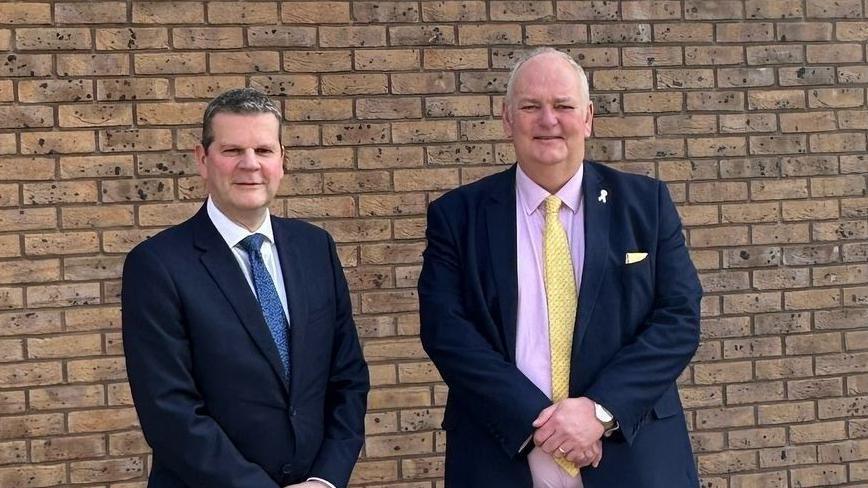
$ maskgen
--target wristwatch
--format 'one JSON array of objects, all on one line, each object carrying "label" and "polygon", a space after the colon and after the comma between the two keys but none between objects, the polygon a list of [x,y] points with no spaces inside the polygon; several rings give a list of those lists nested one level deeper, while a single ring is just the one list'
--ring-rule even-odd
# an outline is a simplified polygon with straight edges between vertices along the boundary
[{"label": "wristwatch", "polygon": [[619,427],[612,414],[603,406],[595,402],[595,418],[604,426],[604,436],[608,437]]}]

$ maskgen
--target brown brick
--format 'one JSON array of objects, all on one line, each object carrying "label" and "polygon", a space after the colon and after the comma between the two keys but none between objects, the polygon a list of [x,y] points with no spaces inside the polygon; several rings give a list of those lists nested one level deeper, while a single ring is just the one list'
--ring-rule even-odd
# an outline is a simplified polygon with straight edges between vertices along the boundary
[{"label": "brown brick", "polygon": [[0,73],[7,76],[29,77],[50,76],[52,72],[52,55],[48,54],[10,54],[5,57],[5,61],[0,68]]},{"label": "brown brick", "polygon": [[175,1],[171,2],[155,1],[149,2],[137,2],[133,4],[132,11],[132,18],[134,23],[172,24],[189,24],[204,23],[205,19],[204,14],[203,2],[195,2]]},{"label": "brown brick", "polygon": [[486,2],[482,1],[428,1],[422,3],[422,17],[425,22],[455,22],[482,21],[487,20],[486,11]]},{"label": "brown brick", "polygon": [[[271,96],[315,95],[318,95],[318,82],[317,77],[309,75],[263,75],[250,77],[250,87],[258,89]],[[292,101],[286,104],[291,105]]]},{"label": "brown brick", "polygon": [[397,71],[414,70],[419,69],[421,62],[421,55],[419,50],[415,49],[392,49],[388,50],[363,50],[355,52],[355,69],[360,70],[371,70],[376,71],[387,70],[391,72]]},{"label": "brown brick", "polygon": [[748,109],[753,110],[778,109],[801,108],[806,108],[804,91],[799,90],[776,90],[772,91],[750,91],[748,95]]},{"label": "brown brick", "polygon": [[28,465],[0,468],[0,483],[5,487],[15,488],[34,487],[44,487],[62,485],[66,480],[66,470],[64,464],[56,464],[52,465]]},{"label": "brown brick", "polygon": [[355,74],[339,75],[322,75],[322,92],[326,95],[348,95],[371,94],[384,94],[388,92],[388,85],[386,75],[382,74]]},{"label": "brown brick", "polygon": [[61,105],[58,109],[58,121],[60,127],[88,127],[111,126],[127,126],[132,124],[132,106],[127,104],[123,105],[119,104],[98,104],[78,105]]},{"label": "brown brick", "polygon": [[719,474],[746,471],[756,469],[757,465],[755,453],[751,451],[726,451],[726,452],[710,454],[702,454],[698,456],[698,468],[700,473],[704,475],[709,474]]},{"label": "brown brick", "polygon": [[773,68],[728,68],[726,69],[719,69],[717,73],[718,82],[718,86],[722,88],[769,86],[774,84],[774,80],[775,74]]},{"label": "brown brick", "polygon": [[439,93],[449,93],[455,91],[455,79],[453,73],[441,72],[443,73],[395,74],[391,75],[391,92],[394,94],[416,94]]},{"label": "brown brick", "polygon": [[66,131],[62,132],[27,132],[21,134],[21,152],[27,154],[45,154],[60,153],[60,154],[93,152],[95,150],[94,133],[89,131]]},{"label": "brown brick", "polygon": [[846,438],[846,428],[843,421],[832,421],[828,422],[813,423],[804,425],[793,425],[789,427],[790,431],[790,441],[797,444],[822,442],[836,440],[840,440]]},{"label": "brown brick", "polygon": [[499,25],[458,25],[458,36],[459,44],[464,45],[481,45],[504,44],[520,44],[522,40],[522,29],[521,25],[497,24]]},{"label": "brown brick", "polygon": [[79,254],[98,251],[98,239],[96,233],[92,232],[65,232],[61,234],[28,234],[25,238],[25,253],[28,255],[34,255]]},{"label": "brown brick", "polygon": [[587,26],[576,24],[555,24],[553,25],[527,25],[525,28],[525,41],[527,45],[543,45],[558,44],[564,39],[570,39],[578,43],[585,42],[588,38],[588,33]]},{"label": "brown brick", "polygon": [[221,1],[208,3],[208,22],[212,24],[255,24],[272,23],[278,18],[277,9],[277,4],[273,2],[256,2],[252,3],[244,2]]},{"label": "brown brick", "polygon": [[[713,25],[706,23],[693,23],[685,24],[654,24],[654,39],[659,42],[711,42],[713,39]],[[617,38],[612,40],[617,43]]]},{"label": "brown brick", "polygon": [[831,4],[827,4],[821,1],[815,0],[807,0],[807,17],[830,18],[845,18],[862,17],[862,4],[857,0],[840,0]]},{"label": "brown brick", "polygon": [[70,481],[74,483],[89,483],[103,481],[125,480],[135,478],[141,476],[144,472],[143,460],[140,456],[131,458],[111,459],[91,461],[80,461],[70,463]]},{"label": "brown brick", "polygon": [[625,1],[621,3],[622,15],[623,20],[657,20],[678,19],[681,15],[681,6],[679,1],[672,1],[652,0],[650,1],[642,0],[640,1]]},{"label": "brown brick", "polygon": [[743,110],[744,104],[744,96],[742,92],[724,91],[717,92],[687,92],[687,109],[699,111],[739,111]]},{"label": "brown brick", "polygon": [[594,72],[592,85],[594,90],[647,90],[652,88],[653,83],[652,78],[652,74],[650,70],[601,70]]},{"label": "brown brick", "polygon": [[832,24],[828,23],[812,22],[794,22],[792,23],[782,23],[778,24],[778,29],[777,40],[784,41],[798,42],[813,41],[828,41],[832,40]]},{"label": "brown brick", "polygon": [[418,25],[416,26],[404,26],[390,27],[388,31],[389,43],[394,46],[420,46],[443,45],[455,45],[455,35],[453,27],[448,25]]},{"label": "brown brick", "polygon": [[861,44],[832,44],[828,43],[820,48],[822,46],[810,45],[806,46],[806,61],[811,64],[836,63],[850,63],[864,61],[863,49]]},{"label": "brown brick", "polygon": [[150,449],[141,432],[135,431],[131,432],[122,432],[109,435],[109,453],[113,456],[121,456],[139,454],[147,454]]},{"label": "brown brick", "polygon": [[810,107],[815,108],[825,108],[830,107],[834,108],[857,107],[863,106],[865,97],[864,90],[860,88],[834,88],[830,89],[813,89],[808,91],[808,102]]},{"label": "brown brick", "polygon": [[239,48],[243,46],[243,32],[241,28],[235,27],[213,27],[209,28],[174,28],[172,34],[173,44],[176,49],[224,49]]},{"label": "brown brick", "polygon": [[168,99],[169,85],[168,80],[159,78],[139,78],[137,79],[109,80],[97,80],[97,91],[99,100],[135,100]]},{"label": "brown brick", "polygon": [[[279,71],[280,67],[279,53],[272,51],[245,51],[241,52],[218,52],[209,54],[209,63],[211,72],[216,73],[249,73],[270,72]],[[192,71],[185,71],[184,72],[199,72],[202,70]]]},{"label": "brown brick", "polygon": [[319,27],[320,46],[329,48],[338,47],[377,47],[386,45],[386,31],[385,27],[377,26],[343,26],[339,27]]},{"label": "brown brick", "polygon": [[31,450],[31,454],[33,462],[41,462],[67,460],[85,458],[100,457],[106,455],[104,437],[100,435],[90,436],[58,437],[47,440],[36,440],[32,441]]},{"label": "brown brick", "polygon": [[450,168],[446,169],[399,169],[394,172],[395,191],[401,191],[439,190],[453,188],[458,185],[458,172],[453,169]]},{"label": "brown brick", "polygon": [[46,28],[22,28],[16,29],[16,45],[17,49],[22,51],[31,50],[88,50],[92,48],[92,43],[89,29],[81,28]]},{"label": "brown brick", "polygon": [[423,163],[423,153],[422,148],[414,147],[378,147],[374,148],[358,148],[358,163],[360,169],[390,168],[413,167],[420,167]]},{"label": "brown brick", "polygon": [[19,2],[16,2],[0,5],[0,24],[46,24],[51,23],[51,5],[43,3]]},{"label": "brown brick", "polygon": [[733,448],[744,449],[751,449],[767,447],[782,446],[786,445],[786,430],[783,428],[764,428],[760,429],[753,429],[734,431],[728,433],[728,438],[729,446]]},{"label": "brown brick", "polygon": [[17,128],[37,128],[52,127],[54,124],[54,119],[51,107],[45,106],[5,106],[0,108],[0,128],[6,129]]},{"label": "brown brick", "polygon": [[310,2],[304,1],[298,2],[295,1],[291,2],[282,2],[281,9],[281,18],[282,22],[291,24],[296,23],[309,24],[332,23],[345,23],[350,21],[350,6],[349,2]]},{"label": "brown brick", "polygon": [[846,467],[843,465],[819,465],[809,467],[793,469],[790,470],[792,480],[794,485],[803,487],[824,486],[829,486],[844,483],[846,479]]},{"label": "brown brick", "polygon": [[[781,45],[765,45],[761,46],[749,46],[746,48],[748,65],[763,65],[784,64],[803,63],[805,59],[804,50],[802,46]],[[779,26],[785,26],[791,24],[779,24]]]},{"label": "brown brick", "polygon": [[423,65],[426,70],[452,70],[475,69],[484,69],[488,68],[488,53],[486,49],[471,48],[461,49],[447,49],[425,49],[423,55],[424,60]]},{"label": "brown brick", "polygon": [[128,50],[151,49],[168,49],[169,45],[168,34],[166,28],[119,28],[97,29],[95,35],[96,50]]},{"label": "brown brick", "polygon": [[779,85],[784,86],[815,85],[827,85],[834,84],[835,80],[835,68],[827,67],[806,66],[798,68],[778,68]]}]

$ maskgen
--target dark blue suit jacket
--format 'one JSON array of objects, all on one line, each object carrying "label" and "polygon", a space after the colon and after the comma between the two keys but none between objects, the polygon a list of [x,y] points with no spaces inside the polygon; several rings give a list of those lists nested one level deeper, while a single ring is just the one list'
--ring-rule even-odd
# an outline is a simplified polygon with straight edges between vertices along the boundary
[{"label": "dark blue suit jacket", "polygon": [[[696,487],[698,479],[675,381],[698,347],[701,288],[684,242],[680,220],[664,184],[647,177],[625,174],[587,160],[584,164],[585,257],[573,343],[570,388],[570,397],[586,396],[607,407],[617,419],[621,429],[603,442],[603,458],[599,467],[582,469],[585,488],[655,488]],[[525,456],[518,451],[533,431],[532,420],[551,402],[515,365],[517,287],[515,167],[448,193],[430,205],[428,215],[427,247],[419,283],[422,343],[450,388],[443,425],[447,432],[446,483],[450,488],[480,486],[531,487],[531,478]],[[637,263],[625,265],[627,252],[647,252],[649,257]],[[600,200],[601,190],[607,190],[606,202]]]},{"label": "dark blue suit jacket", "polygon": [[291,323],[291,385],[284,381],[278,353],[257,301],[234,256],[210,220],[204,206],[193,218],[142,243],[130,252],[124,265],[122,297],[124,345],[133,397],[144,433],[154,452],[149,487],[261,488],[283,486],[316,476],[345,487],[363,442],[364,417],[369,380],[353,321],[346,282],[330,236],[321,229],[299,221],[272,217],[273,232],[284,277]]}]

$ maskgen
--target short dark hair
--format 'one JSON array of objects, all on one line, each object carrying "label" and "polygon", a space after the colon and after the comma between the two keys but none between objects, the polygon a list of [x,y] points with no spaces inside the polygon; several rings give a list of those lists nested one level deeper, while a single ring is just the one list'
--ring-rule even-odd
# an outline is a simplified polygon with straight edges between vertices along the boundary
[{"label": "short dark hair", "polygon": [[214,137],[212,123],[213,118],[219,113],[250,114],[271,113],[278,119],[278,136],[281,141],[281,129],[283,117],[279,106],[265,94],[253,88],[238,88],[224,92],[213,99],[207,106],[203,117],[201,143],[206,152]]}]

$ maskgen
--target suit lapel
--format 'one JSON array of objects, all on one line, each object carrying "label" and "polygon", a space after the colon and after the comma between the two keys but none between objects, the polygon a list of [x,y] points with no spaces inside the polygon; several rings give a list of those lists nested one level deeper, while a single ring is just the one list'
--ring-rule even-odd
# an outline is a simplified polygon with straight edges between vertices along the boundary
[{"label": "suit lapel", "polygon": [[233,254],[207,215],[207,207],[203,206],[194,218],[196,223],[194,234],[195,245],[203,251],[200,260],[223,293],[261,353],[266,357],[272,369],[284,386],[288,386],[284,378],[283,367],[276,346],[263,316],[260,306],[248,284]]},{"label": "suit lapel", "polygon": [[306,299],[304,283],[307,283],[305,264],[307,260],[303,259],[304,249],[300,247],[298,241],[284,222],[272,217],[272,225],[285,288],[287,297],[287,303],[290,319],[290,359],[291,377],[298,374],[300,370],[296,366],[302,364],[304,337],[306,330],[308,314],[308,300]]},{"label": "suit lapel", "polygon": [[583,189],[585,250],[582,280],[580,287],[577,325],[574,331],[572,354],[572,365],[579,364],[580,358],[578,354],[587,331],[608,262],[610,218],[611,199],[619,197],[607,194],[605,199],[600,198],[601,190],[611,191],[592,163],[584,162]]},{"label": "suit lapel", "polygon": [[515,165],[509,170],[500,174],[485,210],[485,215],[488,238],[489,251],[496,287],[505,341],[505,349],[511,362],[515,362],[516,337],[517,333],[517,304],[518,298],[517,273],[517,237],[515,183]]}]

